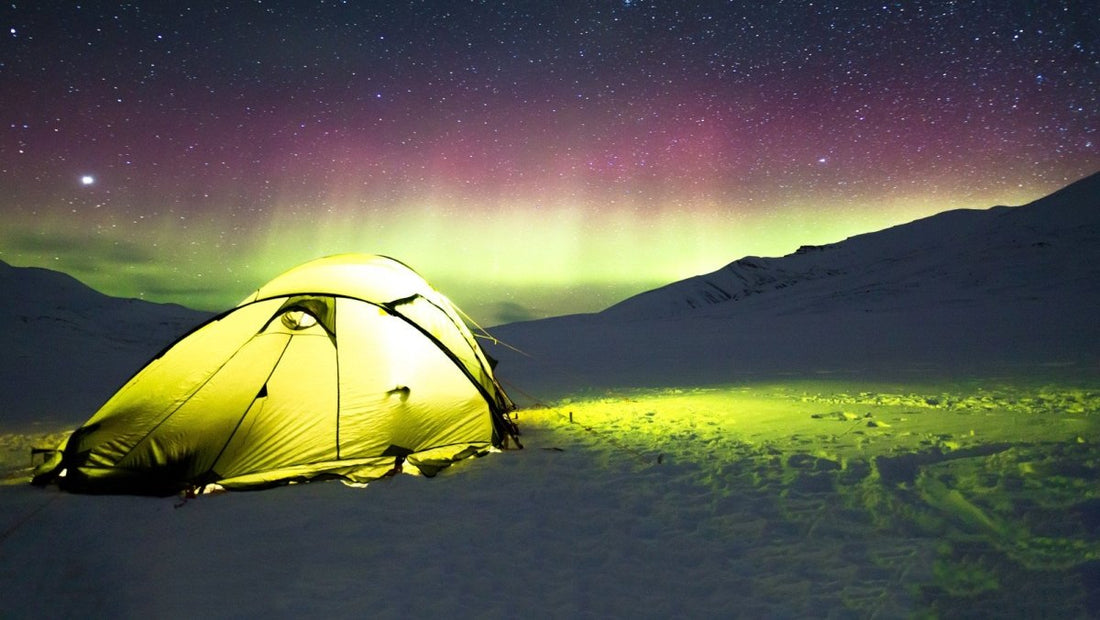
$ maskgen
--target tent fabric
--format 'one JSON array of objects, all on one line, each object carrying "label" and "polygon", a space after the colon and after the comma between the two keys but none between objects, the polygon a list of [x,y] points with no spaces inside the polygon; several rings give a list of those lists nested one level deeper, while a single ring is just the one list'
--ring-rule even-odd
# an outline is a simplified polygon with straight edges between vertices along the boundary
[{"label": "tent fabric", "polygon": [[35,484],[55,482],[72,491],[170,494],[215,483],[230,489],[250,489],[326,477],[361,482],[377,479],[405,461],[429,475],[452,462],[503,445],[516,430],[507,414],[515,407],[495,379],[490,362],[450,301],[404,264],[386,257],[352,254],[317,259],[279,275],[233,309],[202,324],[148,363],[63,443],[53,458],[36,470]]}]

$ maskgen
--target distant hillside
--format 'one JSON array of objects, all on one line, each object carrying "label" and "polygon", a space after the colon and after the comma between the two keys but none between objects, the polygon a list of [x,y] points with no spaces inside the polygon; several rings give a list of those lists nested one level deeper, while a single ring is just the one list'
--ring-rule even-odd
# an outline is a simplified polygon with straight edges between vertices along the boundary
[{"label": "distant hillside", "polygon": [[690,278],[632,297],[604,311],[615,319],[671,317],[699,311],[710,313],[766,312],[774,313],[819,312],[839,308],[867,311],[886,311],[928,304],[966,306],[1058,295],[1097,298],[1100,283],[1100,174],[1096,174],[1023,207],[949,211],[903,225],[822,246],[804,246],[793,254],[779,258],[744,257],[713,273]]},{"label": "distant hillside", "polygon": [[790,374],[821,376],[840,374],[880,375],[1028,373],[1053,368],[1100,375],[1100,195],[1100,173],[1025,206],[952,211],[825,246],[804,247],[783,258],[744,257],[715,272],[691,278],[634,296],[597,314],[562,317],[496,327],[493,334],[527,353],[522,356],[507,348],[490,346],[504,380],[533,389],[566,390],[572,385],[607,386],[708,384]]},{"label": "distant hillside", "polygon": [[39,268],[14,267],[0,260],[0,293],[7,302],[0,307],[0,337],[5,353],[0,359],[0,414],[7,421],[31,422],[45,420],[83,421],[129,377],[162,348],[211,315],[179,306],[105,296],[63,273]]}]

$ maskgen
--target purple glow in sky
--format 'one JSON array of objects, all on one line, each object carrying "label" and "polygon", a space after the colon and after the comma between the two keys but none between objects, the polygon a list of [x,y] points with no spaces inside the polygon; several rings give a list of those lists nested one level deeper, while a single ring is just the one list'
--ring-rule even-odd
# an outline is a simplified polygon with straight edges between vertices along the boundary
[{"label": "purple glow in sky", "polygon": [[0,260],[65,270],[106,293],[225,309],[281,271],[318,256],[348,251],[390,254],[410,265],[483,323],[600,309],[630,294],[715,268],[747,254],[778,255],[951,209],[1025,203],[1099,169],[1100,10],[1091,2],[764,2],[612,2],[13,2],[0,9],[4,38],[0,59],[0,213]]}]

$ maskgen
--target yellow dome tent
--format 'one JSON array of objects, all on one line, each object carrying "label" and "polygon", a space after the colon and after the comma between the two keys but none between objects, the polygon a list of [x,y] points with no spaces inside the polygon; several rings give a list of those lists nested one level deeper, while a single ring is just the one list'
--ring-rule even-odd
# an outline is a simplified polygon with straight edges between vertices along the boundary
[{"label": "yellow dome tent", "polygon": [[170,494],[216,484],[229,489],[248,489],[322,478],[363,482],[378,478],[407,462],[429,475],[456,460],[484,452],[515,437],[516,430],[507,413],[515,407],[494,378],[491,364],[452,304],[406,265],[386,257],[350,254],[317,259],[279,275],[233,309],[202,324],[148,363],[63,443],[53,457],[37,469],[33,482],[80,492]]}]

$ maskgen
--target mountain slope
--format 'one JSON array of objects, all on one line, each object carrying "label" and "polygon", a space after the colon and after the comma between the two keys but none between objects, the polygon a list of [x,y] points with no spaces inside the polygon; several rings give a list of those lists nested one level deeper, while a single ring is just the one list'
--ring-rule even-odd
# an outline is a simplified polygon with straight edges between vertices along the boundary
[{"label": "mountain slope", "polygon": [[824,246],[805,248],[782,258],[744,257],[711,274],[690,278],[632,297],[600,313],[500,326],[493,334],[528,354],[523,357],[504,347],[490,347],[505,380],[526,389],[553,393],[581,386],[656,386],[709,384],[788,374],[871,373],[885,378],[924,372],[952,375],[1027,372],[1054,367],[1096,374],[1100,349],[1100,227],[1100,175],[1093,175],[1026,206],[953,211]]},{"label": "mountain slope", "polygon": [[940,303],[975,304],[997,299],[1007,302],[1068,289],[1089,289],[1088,294],[1095,294],[1100,267],[1087,257],[1096,257],[1100,246],[1100,173],[1023,207],[949,211],[914,222],[824,246],[807,246],[783,258],[746,257],[710,274],[694,277],[632,297],[604,311],[617,319],[669,317],[722,306],[721,312],[762,311],[758,304],[767,304],[770,312],[818,311],[843,305],[864,310],[884,310],[924,303],[929,297]]},{"label": "mountain slope", "polygon": [[78,422],[88,417],[130,375],[168,343],[210,315],[176,305],[151,303],[134,299],[122,299],[103,295],[65,274],[41,268],[14,267],[0,261],[0,292],[7,301],[0,309],[0,337],[5,353],[0,359],[0,412],[6,422],[24,425],[49,421]]}]

